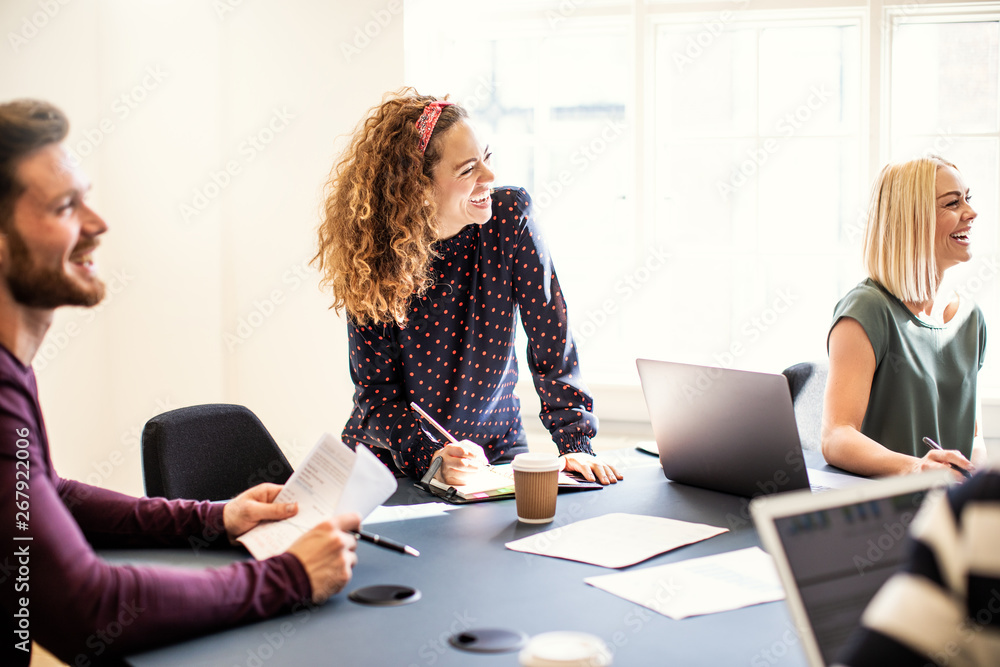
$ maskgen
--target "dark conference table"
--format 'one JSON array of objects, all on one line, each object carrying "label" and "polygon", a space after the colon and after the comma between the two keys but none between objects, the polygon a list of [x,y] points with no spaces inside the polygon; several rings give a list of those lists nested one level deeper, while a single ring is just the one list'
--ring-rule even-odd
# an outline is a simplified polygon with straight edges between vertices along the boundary
[{"label": "dark conference table", "polygon": [[[447,642],[452,633],[478,628],[495,627],[519,630],[529,635],[558,630],[582,631],[601,637],[613,651],[615,667],[654,665],[736,665],[793,667],[807,664],[784,601],[676,621],[584,583],[583,578],[647,567],[759,545],[757,534],[749,517],[746,499],[667,481],[656,458],[630,449],[601,453],[625,471],[625,482],[599,490],[560,494],[554,523],[530,526],[517,521],[513,499],[461,506],[439,515],[370,525],[369,530],[416,547],[422,554],[417,559],[363,543],[358,545],[359,563],[346,590],[322,606],[129,657],[129,663],[138,667],[193,665],[264,667],[314,665],[418,667],[440,666],[483,667],[518,664],[517,653],[479,654],[453,649]],[[503,545],[514,539],[611,512],[644,514],[728,527],[727,533],[664,554],[622,570],[511,551]],[[207,567],[224,565],[247,555],[237,551],[195,553],[185,550],[120,550],[101,553],[109,562]],[[422,598],[411,604],[381,607],[361,605],[348,600],[347,593],[361,586],[396,583],[419,589]],[[388,504],[399,505],[433,502],[435,498],[404,479]],[[806,452],[810,467],[831,470],[815,452]]]}]

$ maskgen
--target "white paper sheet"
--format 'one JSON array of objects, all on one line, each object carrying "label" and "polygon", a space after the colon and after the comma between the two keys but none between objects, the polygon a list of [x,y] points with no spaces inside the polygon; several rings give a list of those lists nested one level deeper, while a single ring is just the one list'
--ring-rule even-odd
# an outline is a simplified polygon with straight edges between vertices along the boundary
[{"label": "white paper sheet", "polygon": [[442,502],[432,502],[411,505],[379,506],[365,519],[365,525],[369,526],[375,524],[409,520],[445,515],[449,512],[457,509],[461,506]]},{"label": "white paper sheet", "polygon": [[596,576],[584,579],[586,583],[677,620],[693,616],[726,611],[782,599],[784,595],[772,558],[757,546],[735,551],[617,574]]},{"label": "white paper sheet", "polygon": [[274,502],[298,502],[299,511],[295,516],[285,520],[260,524],[239,538],[255,558],[261,560],[284,552],[301,535],[323,521],[343,512],[356,512],[364,519],[396,490],[396,478],[375,456],[361,445],[354,451],[329,434],[324,434],[286,483]]},{"label": "white paper sheet", "polygon": [[580,521],[507,543],[506,547],[512,550],[584,562],[610,568],[619,568],[629,566],[670,550],[715,536],[729,529],[659,517],[621,513],[612,513],[603,516]]}]

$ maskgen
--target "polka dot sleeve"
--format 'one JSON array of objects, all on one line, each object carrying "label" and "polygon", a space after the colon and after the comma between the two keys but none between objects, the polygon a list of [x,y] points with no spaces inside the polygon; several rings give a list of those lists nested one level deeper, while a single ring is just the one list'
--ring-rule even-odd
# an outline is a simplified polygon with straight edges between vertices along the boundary
[{"label": "polka dot sleeve", "polygon": [[593,413],[593,402],[580,374],[577,351],[568,323],[567,306],[560,288],[550,253],[536,226],[529,197],[525,194],[520,209],[522,223],[513,259],[513,289],[521,314],[521,320],[528,337],[528,364],[542,407],[540,418],[561,453],[578,452],[593,453],[590,442],[597,429],[597,418]]},{"label": "polka dot sleeve", "polygon": [[375,452],[387,464],[386,455],[390,456],[394,467],[405,475],[419,478],[427,468],[434,453],[443,446],[427,437],[415,412],[408,406],[410,401],[401,378],[404,371],[400,352],[393,340],[394,327],[378,326],[357,327],[349,318],[348,331],[351,376],[355,386],[355,415],[360,417],[360,431],[365,434],[363,444],[377,446]]}]

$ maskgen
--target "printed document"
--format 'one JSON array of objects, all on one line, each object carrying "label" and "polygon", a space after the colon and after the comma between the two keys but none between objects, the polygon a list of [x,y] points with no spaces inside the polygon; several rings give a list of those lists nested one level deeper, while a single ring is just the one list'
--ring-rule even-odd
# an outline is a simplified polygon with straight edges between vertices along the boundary
[{"label": "printed document", "polygon": [[238,539],[256,559],[262,560],[284,552],[300,536],[320,523],[340,513],[356,512],[364,519],[397,489],[396,477],[369,451],[360,444],[354,451],[330,434],[324,434],[286,483],[273,502],[280,503],[298,502],[298,513],[289,519],[259,524]]},{"label": "printed document", "polygon": [[677,620],[689,617],[730,610],[783,599],[784,595],[772,558],[757,546],[745,549],[617,574],[585,578],[586,583]]},{"label": "printed document", "polygon": [[728,529],[667,518],[621,513],[612,513],[599,517],[583,520],[526,537],[506,544],[507,549],[588,563],[610,568],[620,568],[629,566],[665,552],[727,532]]}]

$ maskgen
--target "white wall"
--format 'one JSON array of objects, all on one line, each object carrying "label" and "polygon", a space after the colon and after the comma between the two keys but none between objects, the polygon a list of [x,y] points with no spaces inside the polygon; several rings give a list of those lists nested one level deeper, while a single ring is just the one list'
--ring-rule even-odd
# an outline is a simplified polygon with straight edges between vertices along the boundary
[{"label": "white wall", "polygon": [[255,410],[295,464],[324,430],[338,434],[349,412],[352,388],[347,371],[344,323],[327,308],[329,297],[318,290],[318,274],[310,267],[323,185],[339,144],[368,109],[403,82],[402,15],[396,0],[287,0],[281,3],[240,0],[5,0],[0,6],[0,100],[38,96],[66,110],[72,122],[70,139],[94,185],[92,203],[110,225],[98,258],[110,293],[97,311],[61,310],[35,363],[54,461],[60,474],[134,494],[142,494],[139,434],[147,418],[166,409],[207,402],[237,402]]}]

